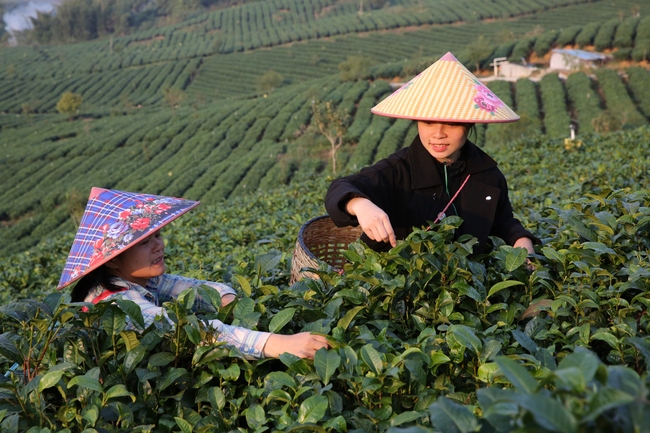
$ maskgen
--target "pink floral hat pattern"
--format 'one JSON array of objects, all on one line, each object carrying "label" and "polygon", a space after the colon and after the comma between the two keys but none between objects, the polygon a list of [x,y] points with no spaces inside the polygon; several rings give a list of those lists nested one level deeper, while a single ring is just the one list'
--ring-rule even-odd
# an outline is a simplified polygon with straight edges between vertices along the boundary
[{"label": "pink floral hat pattern", "polygon": [[178,198],[120,191],[97,188],[93,188],[91,193],[57,288],[62,289],[110,260],[199,204],[200,202]]},{"label": "pink floral hat pattern", "polygon": [[484,110],[488,112],[494,116],[496,111],[500,108],[504,106],[504,104],[491,90],[481,83],[477,81],[474,87],[477,91],[476,95],[473,99],[475,103],[475,108]]}]

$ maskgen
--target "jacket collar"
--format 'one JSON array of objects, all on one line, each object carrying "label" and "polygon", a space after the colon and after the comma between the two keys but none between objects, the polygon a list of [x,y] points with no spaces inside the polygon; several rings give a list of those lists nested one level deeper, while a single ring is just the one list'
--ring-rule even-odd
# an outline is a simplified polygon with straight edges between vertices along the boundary
[{"label": "jacket collar", "polygon": [[[416,134],[416,136],[408,149],[408,161],[411,167],[411,184],[414,189],[426,188],[437,186],[442,184],[442,179],[441,174],[435,159],[425,148]],[[471,174],[490,169],[497,166],[497,162],[475,145],[472,141],[467,140],[461,151],[461,157],[467,161],[467,166],[466,173]]]}]

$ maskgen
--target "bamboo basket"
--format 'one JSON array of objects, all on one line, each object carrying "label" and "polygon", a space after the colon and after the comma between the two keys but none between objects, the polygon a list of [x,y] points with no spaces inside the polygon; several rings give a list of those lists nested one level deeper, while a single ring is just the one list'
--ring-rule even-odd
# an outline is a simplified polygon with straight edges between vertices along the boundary
[{"label": "bamboo basket", "polygon": [[361,227],[337,227],[328,215],[324,215],[312,219],[306,222],[300,229],[293,255],[290,284],[294,283],[305,277],[318,280],[319,276],[311,272],[301,270],[306,267],[319,268],[319,262],[324,262],[335,269],[342,269],[346,259],[341,253],[348,248],[349,244],[358,239],[362,232]]}]

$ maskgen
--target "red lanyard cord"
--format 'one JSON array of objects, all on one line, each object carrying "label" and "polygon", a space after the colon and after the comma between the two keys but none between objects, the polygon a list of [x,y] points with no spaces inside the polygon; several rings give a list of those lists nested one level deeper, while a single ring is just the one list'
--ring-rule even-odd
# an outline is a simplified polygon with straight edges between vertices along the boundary
[{"label": "red lanyard cord", "polygon": [[[434,220],[434,224],[439,222],[444,217],[447,210],[452,204],[457,197],[460,192],[466,184],[470,177],[469,173],[463,182],[460,187],[445,207],[442,212],[439,213],[435,221]],[[429,226],[427,230],[431,228]]]}]

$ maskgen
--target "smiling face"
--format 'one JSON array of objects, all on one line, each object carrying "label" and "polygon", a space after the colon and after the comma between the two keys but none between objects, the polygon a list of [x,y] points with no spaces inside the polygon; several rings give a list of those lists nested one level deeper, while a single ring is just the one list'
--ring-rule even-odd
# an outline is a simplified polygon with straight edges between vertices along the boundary
[{"label": "smiling face", "polygon": [[469,125],[462,123],[450,123],[434,122],[418,121],[418,133],[421,141],[426,150],[435,158],[442,163],[456,161],[460,155],[461,150],[466,141]]},{"label": "smiling face", "polygon": [[164,241],[159,230],[158,230],[135,245],[131,247],[106,263],[106,266],[117,276],[144,287],[149,279],[164,274],[166,267],[164,259]]}]

